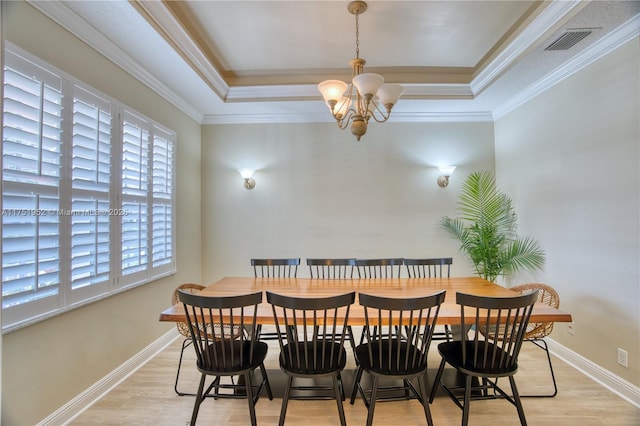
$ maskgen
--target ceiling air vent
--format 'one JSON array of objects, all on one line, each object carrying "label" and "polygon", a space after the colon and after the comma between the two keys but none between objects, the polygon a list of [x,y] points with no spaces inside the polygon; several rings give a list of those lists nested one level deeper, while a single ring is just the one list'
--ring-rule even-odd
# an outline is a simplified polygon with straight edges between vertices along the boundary
[{"label": "ceiling air vent", "polygon": [[554,41],[549,45],[544,49],[548,51],[555,50],[568,50],[594,31],[591,29],[582,29],[580,30],[568,30],[562,34]]}]

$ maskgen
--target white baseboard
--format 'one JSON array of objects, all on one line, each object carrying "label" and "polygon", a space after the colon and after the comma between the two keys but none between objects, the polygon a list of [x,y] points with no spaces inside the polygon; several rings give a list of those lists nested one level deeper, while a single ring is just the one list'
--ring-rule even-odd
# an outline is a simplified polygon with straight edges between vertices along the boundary
[{"label": "white baseboard", "polygon": [[550,352],[559,358],[585,375],[632,404],[640,409],[640,388],[625,380],[570,349],[549,338],[546,338]]},{"label": "white baseboard", "polygon": [[62,425],[66,425],[140,368],[162,351],[179,336],[178,331],[174,328],[165,334],[138,353],[107,375],[50,415],[38,423],[37,426]]}]

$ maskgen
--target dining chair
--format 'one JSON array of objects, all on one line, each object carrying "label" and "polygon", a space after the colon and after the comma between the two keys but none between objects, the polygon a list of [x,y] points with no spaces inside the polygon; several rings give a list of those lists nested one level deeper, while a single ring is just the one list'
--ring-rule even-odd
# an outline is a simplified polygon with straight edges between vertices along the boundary
[{"label": "dining chair", "polygon": [[[453,260],[450,256],[446,258],[431,258],[417,259],[415,258],[405,259],[405,263],[407,272],[409,278],[435,278],[450,277],[450,271]],[[433,340],[439,341],[442,340],[450,341],[452,339],[453,335],[451,328],[447,323],[441,328],[444,331],[435,331],[433,335]]]},{"label": "dining chair", "polygon": [[308,258],[306,261],[308,266],[309,266],[311,278],[322,279],[341,279],[352,278],[355,265],[355,258]]},{"label": "dining chair", "polygon": [[[288,377],[283,396],[279,425],[284,424],[289,399],[316,399],[318,395],[310,394],[330,390],[334,391],[332,395],[320,395],[324,399],[329,398],[336,399],[341,426],[346,424],[343,404],[344,392],[341,374],[348,357],[343,344],[349,332],[347,326],[349,310],[355,299],[355,292],[326,297],[316,298],[293,297],[278,294],[267,291],[267,301],[271,304],[279,340],[280,351],[279,364]],[[313,379],[314,383],[317,379],[331,377],[332,386],[323,386],[316,384],[293,386],[293,378]],[[293,389],[295,394],[291,395]]]},{"label": "dining chair", "polygon": [[[437,348],[442,358],[436,375],[429,399],[432,403],[438,389],[442,388],[445,392],[462,410],[462,425],[468,425],[472,389],[480,392],[474,399],[504,398],[516,407],[521,425],[526,425],[526,420],[514,377],[517,371],[519,354],[533,307],[538,298],[538,292],[528,294],[509,297],[498,297],[480,296],[456,292],[456,301],[460,306],[461,321],[462,329],[469,332],[463,332],[460,340],[440,343]],[[464,394],[461,398],[454,390],[462,388],[454,385],[447,385],[441,380],[446,363],[450,365],[465,377]],[[501,377],[509,377],[512,395],[508,394],[498,386],[497,381]],[[472,378],[481,379],[481,384],[473,385]],[[489,341],[483,337],[491,334],[494,338]],[[488,389],[493,389],[493,395],[489,395]]]},{"label": "dining chair", "polygon": [[[259,278],[297,278],[298,267],[300,264],[300,258],[272,258],[258,259],[252,258],[251,262],[254,272],[254,277]],[[278,339],[278,334],[274,331],[264,331],[262,324],[258,324],[258,331],[259,339],[265,341]]]},{"label": "dining chair", "polygon": [[[364,341],[354,350],[358,366],[350,401],[353,405],[358,392],[368,409],[367,426],[372,424],[376,400],[397,398],[391,395],[380,399],[379,392],[386,394],[403,390],[402,398],[407,398],[410,392],[422,403],[428,425],[433,426],[424,379],[427,367],[427,358],[433,332],[441,305],[445,298],[446,290],[431,295],[417,298],[389,298],[359,293],[359,304],[363,306],[365,316]],[[370,374],[373,378],[372,388],[365,390],[361,383],[363,372]],[[388,386],[380,387],[380,379],[402,379],[402,386]],[[417,379],[418,389],[411,383],[410,379]],[[397,332],[398,328],[406,331],[402,334]]]},{"label": "dining chair", "polygon": [[[547,358],[553,385],[554,391],[550,394],[531,394],[519,395],[522,397],[553,397],[557,395],[557,386],[555,376],[547,343],[544,338],[550,335],[553,330],[554,322],[533,323],[529,322],[526,332],[524,336],[524,340],[532,343],[545,351]],[[560,299],[556,290],[552,287],[546,284],[540,283],[529,283],[511,287],[511,290],[524,294],[528,294],[533,292],[538,291],[538,301],[554,308],[558,309],[560,304]]]},{"label": "dining chair", "polygon": [[[256,319],[257,306],[262,302],[263,296],[261,292],[235,296],[216,297],[190,293],[182,290],[178,290],[178,298],[183,304],[188,325],[196,355],[196,365],[201,374],[201,378],[195,400],[190,425],[195,425],[201,403],[214,390],[216,398],[245,396],[248,402],[251,425],[256,425],[255,405],[263,388],[265,388],[269,399],[273,398],[264,363],[268,349],[267,343],[257,340]],[[245,383],[221,384],[221,377],[240,375]],[[252,385],[252,372],[259,368],[263,379],[256,385]],[[205,390],[205,383],[207,376],[214,376],[213,380]],[[219,393],[220,389],[233,389],[233,394]],[[247,330],[236,335],[233,330]]]},{"label": "dining chair", "polygon": [[[184,352],[185,348],[192,343],[192,337],[187,322],[177,322],[176,325],[178,332],[184,337],[182,342],[178,366],[175,380],[174,389],[177,395],[182,396],[187,395],[194,396],[195,394],[191,393],[187,393],[179,391],[178,386],[179,376]],[[202,285],[191,283],[185,283],[176,287],[172,293],[171,302],[172,306],[178,304],[178,291],[181,290],[196,293],[206,287]]]},{"label": "dining chair", "polygon": [[272,277],[281,278],[288,277],[293,278],[297,277],[298,266],[300,265],[300,258],[268,258],[266,259],[251,259],[251,264],[253,267],[255,277]]},{"label": "dining chair", "polygon": [[450,270],[453,260],[450,256],[449,258],[438,258],[416,259],[410,258],[404,260],[409,278],[425,278],[450,277]]},{"label": "dining chair", "polygon": [[380,259],[356,259],[355,264],[359,278],[397,278],[400,276],[402,265],[404,265],[404,258],[382,258]]}]

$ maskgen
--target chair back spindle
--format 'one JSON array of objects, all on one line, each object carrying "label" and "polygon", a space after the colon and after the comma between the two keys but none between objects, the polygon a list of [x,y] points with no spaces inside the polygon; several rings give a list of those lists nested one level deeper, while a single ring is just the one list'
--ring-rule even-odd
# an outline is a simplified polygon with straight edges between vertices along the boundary
[{"label": "chair back spindle", "polygon": [[309,266],[311,278],[320,279],[342,279],[353,278],[353,274],[355,266],[355,258],[307,258],[307,265]]},{"label": "chair back spindle", "polygon": [[279,259],[251,259],[251,264],[253,267],[254,273],[254,277],[294,278],[297,277],[298,267],[300,263],[300,258],[281,258]]},{"label": "chair back spindle", "polygon": [[359,278],[398,278],[400,275],[401,269],[404,264],[404,258],[384,258],[382,259],[356,259],[355,264]]},{"label": "chair back spindle", "polygon": [[450,277],[450,268],[453,261],[450,257],[448,258],[411,259],[405,259],[405,264],[409,278],[425,278]]}]

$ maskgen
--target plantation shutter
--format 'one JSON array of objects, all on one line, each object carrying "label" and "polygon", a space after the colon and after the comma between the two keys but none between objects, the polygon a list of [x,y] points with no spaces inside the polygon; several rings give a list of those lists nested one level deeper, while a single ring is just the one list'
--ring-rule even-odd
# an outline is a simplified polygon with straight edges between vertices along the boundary
[{"label": "plantation shutter", "polygon": [[[71,177],[72,196],[71,200],[71,287],[72,291],[89,286],[94,286],[90,293],[102,293],[107,291],[110,277],[110,221],[111,141],[112,116],[110,103],[76,86],[74,90],[73,109],[73,127]],[[101,283],[103,288],[97,288]]]},{"label": "plantation shutter", "polygon": [[139,279],[137,273],[146,272],[149,261],[148,199],[149,155],[150,134],[146,121],[125,111],[122,120],[122,165],[121,169],[122,210],[126,213],[121,217],[122,267],[122,273],[123,277],[134,274],[130,279],[125,279],[125,283],[134,282]]},{"label": "plantation shutter", "polygon": [[60,250],[58,237],[60,229],[58,212],[60,200],[59,188],[61,169],[62,107],[61,78],[7,51],[7,62],[11,61],[12,67],[5,66],[4,83],[3,137],[2,153],[3,157],[2,177],[3,181],[2,252],[2,293],[3,321],[11,321],[13,317],[10,308],[29,303],[34,305],[33,312],[45,312],[59,306],[60,280]]},{"label": "plantation shutter", "polygon": [[154,131],[152,174],[152,260],[153,268],[167,269],[162,266],[172,266],[174,246],[173,235],[173,185],[174,167],[173,162],[174,136],[156,127]]}]

